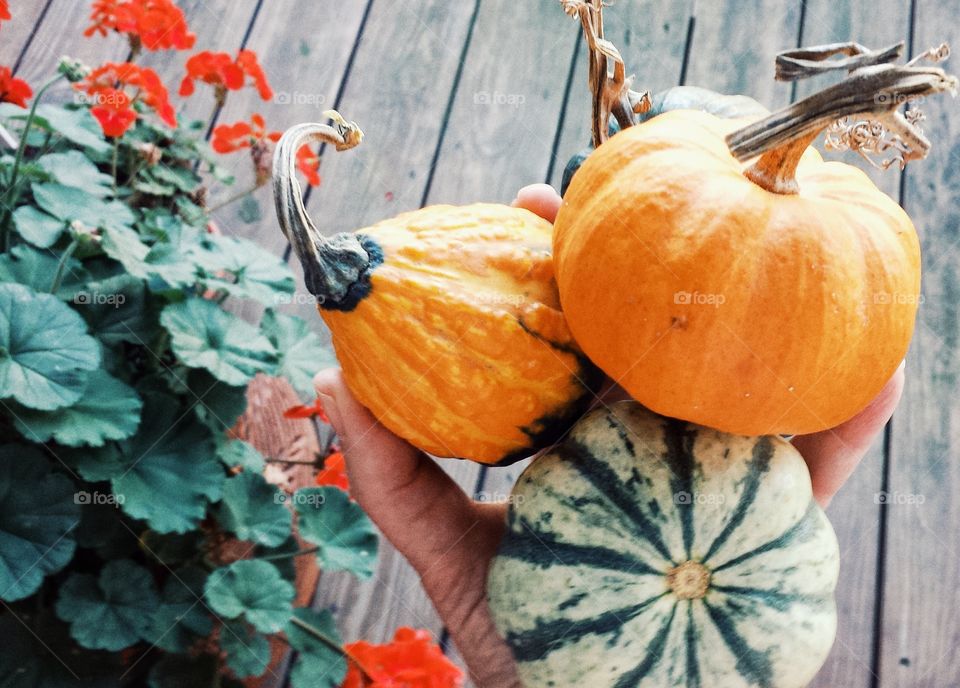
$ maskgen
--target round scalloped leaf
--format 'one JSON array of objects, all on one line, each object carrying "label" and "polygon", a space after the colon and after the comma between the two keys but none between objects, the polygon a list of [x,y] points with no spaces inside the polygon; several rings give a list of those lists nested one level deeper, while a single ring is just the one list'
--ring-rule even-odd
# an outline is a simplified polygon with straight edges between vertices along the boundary
[{"label": "round scalloped leaf", "polygon": [[245,472],[228,479],[224,484],[221,502],[217,512],[217,519],[221,526],[233,533],[240,539],[268,546],[277,546],[283,543],[290,534],[292,515],[285,505],[285,496],[281,490],[267,482],[260,474]]},{"label": "round scalloped leaf", "polygon": [[324,610],[314,610],[307,608],[296,608],[293,617],[284,631],[291,646],[299,652],[291,674],[291,688],[336,688],[341,685],[347,670],[347,663],[342,653],[338,652],[316,637],[315,632],[318,632],[339,646],[343,644],[330,611]]},{"label": "round scalloped leaf", "polygon": [[243,385],[259,372],[272,374],[276,366],[277,354],[271,342],[255,328],[238,317],[225,311],[215,303],[201,298],[191,298],[183,302],[171,304],[165,308],[161,316],[161,321],[172,337],[172,348],[179,358],[189,367],[206,369],[218,379],[230,385]]},{"label": "round scalloped leaf", "polygon": [[131,439],[96,450],[73,450],[66,455],[84,478],[92,482],[109,480],[123,511],[132,517],[145,520],[152,529],[162,533],[183,533],[196,528],[205,515],[209,502],[219,500],[225,477],[222,465],[216,458],[216,448],[211,431],[190,414],[182,411],[176,399],[161,394],[148,394],[145,399],[140,430]]},{"label": "round scalloped leaf", "polygon": [[270,647],[267,638],[258,633],[243,622],[235,621],[226,621],[220,631],[219,640],[220,649],[226,654],[226,664],[232,671],[237,678],[257,677],[264,673],[270,661]]},{"label": "round scalloped leaf", "polygon": [[206,581],[205,597],[211,609],[226,619],[243,618],[261,632],[271,633],[280,631],[290,618],[295,591],[293,586],[282,577],[276,567],[269,562],[260,560],[241,560],[215,570]]},{"label": "round scalloped leaf", "polygon": [[265,464],[265,460],[262,454],[248,442],[242,440],[226,438],[218,441],[218,456],[223,464],[230,469],[239,468],[245,471],[258,473],[263,471]]},{"label": "round scalloped leaf", "polygon": [[10,601],[22,599],[34,593],[39,587],[45,576],[60,571],[72,559],[75,549],[74,530],[80,521],[81,511],[74,499],[75,487],[72,481],[64,475],[52,473],[47,459],[35,448],[12,444],[0,445],[0,599]]},{"label": "round scalloped leaf", "polygon": [[276,305],[286,295],[293,294],[296,285],[288,265],[281,259],[248,240],[218,235],[206,235],[194,252],[194,258],[206,275],[204,281],[208,288],[222,290],[237,298],[249,298],[267,305]]},{"label": "round scalloped leaf", "polygon": [[313,377],[318,370],[335,365],[336,360],[329,346],[324,345],[319,336],[311,330],[304,320],[295,316],[286,315],[267,309],[261,322],[261,328],[279,353],[278,375],[286,378],[298,393],[311,401],[316,397],[313,385]]},{"label": "round scalloped leaf", "polygon": [[87,334],[85,322],[79,315],[52,295],[39,293],[18,284],[0,284],[0,399],[11,397],[27,407],[42,410],[53,410],[76,403],[83,394],[90,371],[100,367],[100,349],[95,339]]},{"label": "round scalloped leaf", "polygon": [[[12,247],[8,253],[0,255],[0,282],[15,283],[29,287],[40,293],[47,293],[53,285],[53,281],[59,262],[55,254],[48,251],[41,251],[25,244]],[[66,261],[63,278],[55,296],[64,301],[72,300],[77,301],[77,294],[85,289],[91,277],[89,273],[77,259],[70,258]]]},{"label": "round scalloped leaf", "polygon": [[146,633],[159,599],[154,582],[149,571],[129,560],[122,559],[108,562],[97,577],[89,574],[72,574],[61,587],[55,610],[59,618],[70,623],[71,635],[82,647],[118,651],[146,638]]},{"label": "round scalloped leaf", "polygon": [[101,370],[91,372],[86,390],[78,402],[67,408],[53,412],[28,409],[18,409],[13,421],[18,431],[33,442],[42,443],[52,439],[62,445],[74,447],[87,445],[99,447],[109,440],[121,440],[133,435],[139,425],[142,402],[134,389]]},{"label": "round scalloped leaf", "polygon": [[323,569],[329,571],[348,571],[362,578],[370,578],[374,571],[378,546],[378,537],[372,523],[360,507],[350,499],[346,492],[334,487],[312,487],[299,489],[292,498],[299,516],[298,525],[300,536],[319,547],[318,557]]},{"label": "round scalloped leaf", "polygon": [[202,601],[203,587],[209,574],[198,567],[187,567],[172,573],[164,585],[159,604],[153,614],[145,631],[145,639],[161,649],[170,652],[187,652],[198,639],[207,637],[213,629],[213,622]]}]

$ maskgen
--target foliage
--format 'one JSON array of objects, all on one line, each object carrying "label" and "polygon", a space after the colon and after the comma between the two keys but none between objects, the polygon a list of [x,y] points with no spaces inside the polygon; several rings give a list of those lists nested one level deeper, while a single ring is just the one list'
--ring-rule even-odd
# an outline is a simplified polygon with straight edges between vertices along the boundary
[{"label": "foliage", "polygon": [[[294,292],[294,278],[284,261],[245,239],[221,235],[210,222],[206,188],[233,183],[203,140],[210,123],[178,121],[160,74],[135,62],[140,50],[191,49],[195,38],[172,0],[96,0],[87,35],[125,35],[133,51],[129,62],[105,64],[94,70],[64,59],[59,76],[35,91],[0,66],[0,122],[23,145],[0,157],[0,427],[7,442],[0,447],[0,679],[17,676],[32,687],[121,684],[158,686],[223,685],[267,671],[271,637],[286,639],[301,652],[296,688],[312,685],[310,674],[320,668],[339,683],[347,667],[330,614],[295,608],[291,560],[311,556],[324,566],[370,575],[376,552],[376,534],[368,518],[342,491],[328,487],[321,505],[313,486],[289,496],[260,475],[269,458],[227,433],[246,408],[245,386],[257,374],[282,375],[312,401],[311,374],[333,357],[302,320],[276,311]],[[265,99],[271,91],[254,52],[241,51],[218,82],[210,52],[190,57],[186,81],[212,83],[220,106],[227,90],[251,86]],[[258,186],[269,183],[269,154],[280,134],[267,134],[263,118],[253,117],[257,130],[233,127],[228,151],[245,149],[251,154]],[[50,84],[67,77],[80,95],[68,106],[39,103]],[[252,323],[223,308],[227,298],[260,303],[268,308],[260,323]],[[315,546],[299,544],[293,536],[293,507],[300,504],[309,539]],[[70,658],[70,668],[53,662],[48,652]]]}]

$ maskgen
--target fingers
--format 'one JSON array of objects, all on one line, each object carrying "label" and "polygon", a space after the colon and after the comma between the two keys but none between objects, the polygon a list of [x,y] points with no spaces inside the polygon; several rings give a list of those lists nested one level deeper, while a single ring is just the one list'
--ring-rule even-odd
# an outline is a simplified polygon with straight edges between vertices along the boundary
[{"label": "fingers", "polygon": [[792,442],[803,456],[809,467],[813,484],[814,497],[825,508],[836,493],[848,479],[891,417],[901,397],[904,383],[904,367],[902,363],[894,375],[874,401],[856,416],[835,428],[817,433],[795,437]]},{"label": "fingers", "polygon": [[554,188],[547,184],[538,183],[523,187],[518,193],[516,198],[511,205],[529,210],[550,222],[555,220],[562,199]]},{"label": "fingers", "polygon": [[463,536],[464,530],[477,527],[478,517],[472,501],[433,460],[385,428],[355,398],[347,387],[339,368],[321,371],[314,379],[316,391],[337,434],[345,457],[351,493],[385,535],[420,573],[435,564],[438,553],[445,553]]}]

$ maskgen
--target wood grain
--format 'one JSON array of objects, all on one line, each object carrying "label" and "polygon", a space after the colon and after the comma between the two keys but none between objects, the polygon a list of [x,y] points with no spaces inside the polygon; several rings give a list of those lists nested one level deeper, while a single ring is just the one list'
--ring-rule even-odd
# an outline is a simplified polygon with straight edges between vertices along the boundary
[{"label": "wood grain", "polygon": [[[627,73],[635,75],[634,90],[655,92],[677,85],[680,79],[689,22],[693,9],[693,0],[637,0],[629,2],[616,3],[603,11],[605,36],[618,48],[625,62]],[[569,158],[587,145],[591,139],[590,130],[591,98],[588,85],[586,43],[580,40],[577,52],[570,97],[563,115],[562,127],[559,134],[556,157],[548,183],[559,189],[564,168]],[[569,30],[576,31],[579,25],[571,18]]]},{"label": "wood grain", "polygon": [[[883,438],[879,437],[859,468],[833,501],[827,512],[839,539],[841,551],[841,573],[837,591],[839,622],[837,638],[828,661],[811,686],[815,688],[841,686],[852,688],[869,688],[872,684],[872,665],[875,634],[875,607],[880,549],[880,513],[874,497],[882,489],[884,462]],[[903,39],[909,34],[909,6],[899,0],[877,0],[868,4],[857,0],[808,0],[805,4],[804,28],[800,43],[806,46],[854,40],[870,47],[886,46]],[[838,159],[866,170],[884,191],[895,198],[899,198],[900,173],[896,169],[883,173],[874,170],[855,154],[824,151],[821,138],[816,147],[830,159]],[[798,82],[795,95],[801,98],[836,81],[837,77],[815,78]]]},{"label": "wood grain", "polygon": [[14,4],[10,12],[12,18],[2,23],[0,27],[0,66],[13,68],[23,48],[30,38],[32,32],[36,27],[46,5],[46,0],[34,0],[29,3]]},{"label": "wood grain", "polygon": [[798,38],[801,3],[778,0],[698,0],[695,9],[695,24],[686,80],[687,85],[704,87],[723,93],[749,95],[768,107],[775,108],[788,104],[790,97],[790,87],[774,81],[774,57],[778,52],[795,46]]},{"label": "wood grain", "polygon": [[[957,583],[960,578],[960,468],[957,458],[960,441],[960,406],[958,402],[958,357],[960,353],[960,275],[957,270],[960,247],[960,211],[955,200],[960,189],[960,126],[954,99],[943,97],[920,104],[927,118],[923,129],[935,144],[928,158],[907,167],[904,202],[921,236],[924,259],[923,294],[914,341],[908,358],[906,395],[893,424],[892,451],[886,510],[888,521],[880,671],[883,688],[938,688],[960,684],[960,624],[956,621]],[[954,1],[918,0],[916,4],[914,53],[947,41],[960,46],[960,2]]]}]

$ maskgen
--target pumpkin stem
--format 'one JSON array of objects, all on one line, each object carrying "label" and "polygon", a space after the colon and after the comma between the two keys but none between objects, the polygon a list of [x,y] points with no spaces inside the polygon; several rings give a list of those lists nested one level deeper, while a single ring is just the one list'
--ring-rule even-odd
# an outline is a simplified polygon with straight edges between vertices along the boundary
[{"label": "pumpkin stem", "polygon": [[[569,15],[579,18],[587,41],[589,66],[588,75],[588,85],[593,96],[591,122],[593,145],[598,148],[609,136],[609,125],[611,116],[615,117],[621,129],[625,129],[637,123],[637,115],[648,112],[652,105],[649,92],[640,93],[632,90],[633,75],[627,77],[624,61],[616,47],[604,38],[603,19],[603,0],[560,0],[564,10]],[[613,62],[613,74],[608,71],[608,59]]]},{"label": "pumpkin stem", "polygon": [[[923,116],[914,107],[904,115],[898,111],[901,105],[944,91],[956,94],[959,81],[939,68],[919,65],[921,60],[940,61],[950,55],[946,44],[927,51],[905,65],[890,64],[903,52],[903,43],[878,51],[872,51],[852,42],[786,52],[777,57],[777,79],[788,81],[842,69],[850,71],[844,80],[728,135],[726,141],[733,156],[742,161],[761,156],[744,174],[763,188],[775,193],[794,194],[799,190],[795,176],[797,165],[804,151],[823,130],[828,129],[827,147],[839,150],[853,149],[875,166],[885,169],[897,163],[902,169],[908,161],[925,157],[932,145],[916,124]],[[891,159],[876,163],[869,155],[892,153]],[[838,53],[847,57],[826,61]],[[860,116],[852,122],[846,118]]]},{"label": "pumpkin stem", "polygon": [[348,122],[333,110],[323,113],[334,122],[334,126],[316,123],[299,124],[286,131],[278,143],[273,159],[273,184],[275,205],[281,229],[289,241],[303,268],[306,287],[321,305],[330,301],[337,303],[346,297],[351,286],[359,282],[372,261],[357,235],[350,233],[341,233],[329,238],[321,234],[307,214],[302,199],[302,189],[296,177],[296,155],[302,146],[317,142],[333,144],[338,152],[358,146],[364,135],[355,122]]}]

